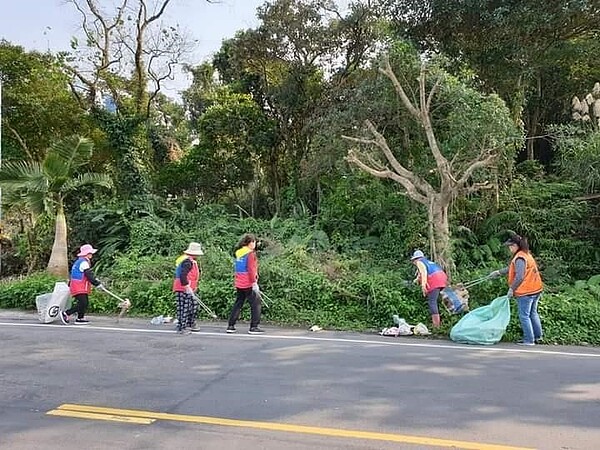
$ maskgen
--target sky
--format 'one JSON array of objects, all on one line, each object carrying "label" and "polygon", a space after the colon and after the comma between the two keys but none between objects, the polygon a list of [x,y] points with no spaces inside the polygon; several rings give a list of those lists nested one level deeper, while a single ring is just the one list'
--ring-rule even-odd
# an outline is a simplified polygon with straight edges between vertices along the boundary
[{"label": "sky", "polygon": [[[80,36],[80,16],[73,6],[62,0],[0,0],[0,39],[5,39],[13,44],[21,45],[28,50],[53,51],[70,50],[70,41],[72,36]],[[198,42],[194,54],[189,57],[189,62],[195,65],[207,60],[220,48],[222,40],[233,37],[236,31],[255,27],[258,23],[256,16],[256,8],[264,3],[264,0],[222,0],[218,3],[209,3],[204,0],[173,0],[168,6],[164,21],[168,23],[177,23],[191,34]],[[185,75],[180,73],[175,80],[165,86],[165,94],[171,97],[177,97],[179,92],[187,87],[191,80]],[[102,4],[108,5],[113,4],[112,0],[101,0]]]}]

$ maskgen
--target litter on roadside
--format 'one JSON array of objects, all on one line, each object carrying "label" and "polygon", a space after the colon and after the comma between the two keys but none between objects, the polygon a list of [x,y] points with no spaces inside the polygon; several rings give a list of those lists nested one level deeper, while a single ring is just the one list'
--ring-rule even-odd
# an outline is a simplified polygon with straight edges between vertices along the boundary
[{"label": "litter on roadside", "polygon": [[419,323],[415,325],[411,325],[406,322],[404,318],[400,318],[396,315],[393,315],[393,319],[396,325],[396,326],[383,329],[379,334],[383,336],[391,336],[395,337],[399,336],[420,335],[427,335],[431,334],[428,329],[423,323]]}]

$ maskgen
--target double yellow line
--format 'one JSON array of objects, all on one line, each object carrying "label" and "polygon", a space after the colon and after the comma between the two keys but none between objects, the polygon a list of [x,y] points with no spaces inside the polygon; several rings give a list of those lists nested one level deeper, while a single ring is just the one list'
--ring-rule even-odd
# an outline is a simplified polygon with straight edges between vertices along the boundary
[{"label": "double yellow line", "polygon": [[202,424],[255,429],[269,431],[316,435],[339,438],[361,439],[423,445],[433,447],[456,448],[474,450],[532,450],[527,448],[501,445],[433,438],[418,436],[329,428],[307,426],[279,423],[240,420],[203,416],[184,415],[137,410],[111,408],[69,404],[64,404],[46,413],[55,416],[131,423],[148,425],[158,420],[173,421]]}]

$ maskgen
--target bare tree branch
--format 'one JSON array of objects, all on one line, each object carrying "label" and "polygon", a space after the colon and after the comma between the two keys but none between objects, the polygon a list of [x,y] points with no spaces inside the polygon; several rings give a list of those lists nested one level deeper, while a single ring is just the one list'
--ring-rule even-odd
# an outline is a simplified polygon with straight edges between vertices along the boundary
[{"label": "bare tree branch", "polygon": [[466,185],[467,182],[473,173],[477,170],[488,166],[492,164],[496,158],[497,155],[490,150],[479,155],[479,157],[473,160],[464,171],[461,177],[456,181],[456,185],[459,189]]},{"label": "bare tree branch", "polygon": [[437,92],[441,84],[441,76],[439,76],[429,94],[426,104],[426,109],[429,113],[431,110],[431,106],[432,100],[434,96]]},{"label": "bare tree branch", "polygon": [[427,197],[419,193],[416,187],[408,180],[388,169],[377,169],[370,166],[363,162],[357,155],[355,151],[349,150],[346,160],[356,165],[364,171],[378,178],[389,178],[401,184],[406,190],[407,195],[414,200],[427,206],[428,202]]},{"label": "bare tree branch", "polygon": [[9,120],[5,120],[5,125],[14,136],[17,141],[27,156],[30,160],[34,160],[33,156],[29,150],[29,149],[26,142],[25,141],[20,135],[17,130],[12,127],[8,121]]},{"label": "bare tree branch", "polygon": [[[157,13],[146,20],[145,23],[146,26],[153,22],[159,18],[163,15],[166,8],[167,7],[171,0],[165,0]],[[145,0],[140,0],[143,5],[144,3],[144,8],[145,6]]]},{"label": "bare tree branch", "polygon": [[392,68],[388,57],[386,57],[384,63],[384,67],[379,69],[380,72],[389,78],[392,82],[402,102],[406,108],[410,113],[414,117],[421,123],[420,111],[414,106],[406,94],[405,90],[398,80]]},{"label": "bare tree branch", "polygon": [[485,181],[487,182],[475,183],[462,189],[464,190],[462,191],[467,195],[469,195],[478,192],[482,190],[494,189],[495,185],[494,184],[489,182],[490,181]]},{"label": "bare tree branch", "polygon": [[449,181],[451,172],[448,160],[443,156],[440,149],[432,126],[430,112],[427,105],[429,100],[426,100],[426,76],[427,70],[424,63],[421,68],[419,79],[419,92],[421,112],[420,115],[421,122],[425,132],[430,149],[434,157],[443,184]]}]

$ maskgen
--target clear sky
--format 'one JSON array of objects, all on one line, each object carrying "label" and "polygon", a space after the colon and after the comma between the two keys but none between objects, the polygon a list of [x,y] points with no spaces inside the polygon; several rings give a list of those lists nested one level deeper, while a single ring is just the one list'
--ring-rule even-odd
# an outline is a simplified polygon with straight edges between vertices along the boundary
[{"label": "clear sky", "polygon": [[[72,36],[80,35],[79,15],[72,5],[67,4],[62,0],[0,0],[0,38],[22,46],[29,50],[51,51],[70,50],[70,40]],[[211,4],[203,0],[173,0],[168,7],[164,22],[176,23],[188,30],[198,43],[194,54],[190,56],[189,62],[195,64],[204,61],[220,48],[222,40],[234,36],[235,32],[242,29],[254,28],[258,22],[255,12],[257,7],[263,4],[265,0],[222,0],[218,3]],[[166,87],[166,94],[174,98],[178,91],[185,88],[189,82],[182,74],[175,81]],[[113,0],[101,0],[101,4],[112,5]]]}]

